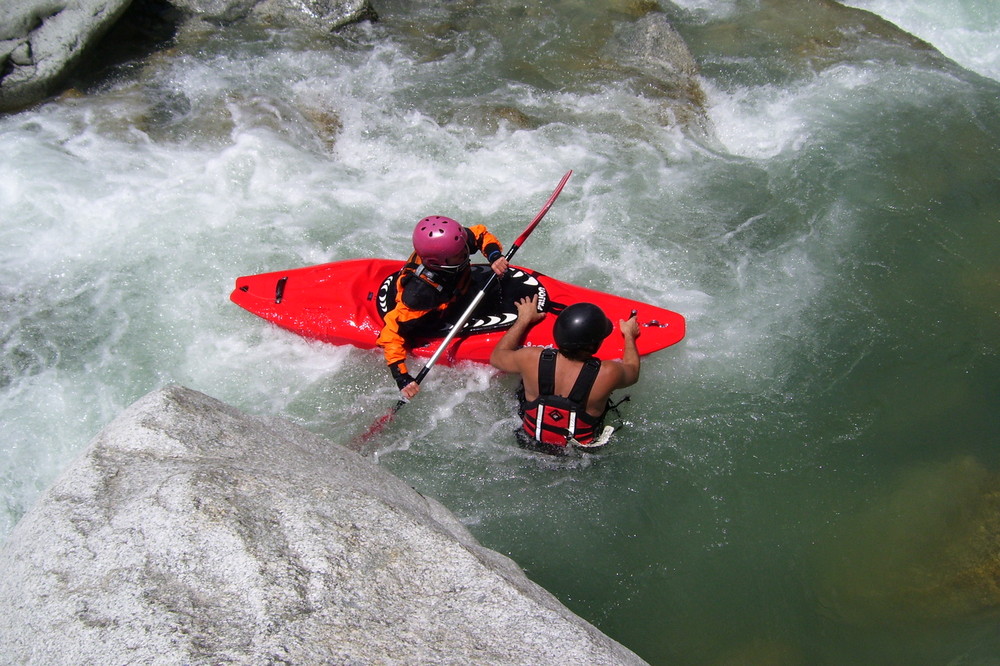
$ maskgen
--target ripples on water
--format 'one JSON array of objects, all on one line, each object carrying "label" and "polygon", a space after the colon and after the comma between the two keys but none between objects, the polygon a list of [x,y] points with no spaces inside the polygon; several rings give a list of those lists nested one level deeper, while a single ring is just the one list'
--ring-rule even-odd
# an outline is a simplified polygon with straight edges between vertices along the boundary
[{"label": "ripples on water", "polygon": [[[651,662],[939,663],[963,656],[980,664],[1000,647],[979,615],[995,606],[963,607],[959,586],[930,572],[953,567],[977,595],[989,582],[969,562],[983,556],[974,527],[992,524],[988,498],[998,464],[997,381],[997,84],[967,72],[872,18],[820,3],[691,3],[669,10],[702,68],[708,123],[694,131],[663,123],[677,111],[646,77],[608,64],[609,21],[630,22],[640,10],[626,3],[491,4],[476,8],[384,3],[382,21],[323,38],[285,30],[187,31],[173,49],[116,82],[0,120],[0,305],[3,534],[98,430],[134,399],[170,381],[186,384],[258,414],[282,414],[340,442],[390,405],[395,395],[377,353],[312,344],[268,327],[227,302],[236,275],[360,256],[405,256],[413,220],[443,212],[513,239],[569,167],[576,175],[517,259],[560,278],[669,306],[688,317],[689,335],[681,345],[647,358],[618,442],[601,455],[556,462],[513,446],[513,381],[482,367],[435,368],[420,399],[402,411],[375,458],[422,491],[443,500],[487,546],[509,554],[568,605]],[[950,512],[982,517],[950,534],[919,518]],[[914,599],[903,571],[940,593]],[[966,544],[950,555],[938,546],[946,535]],[[872,589],[872,570],[899,584]],[[913,529],[891,530],[900,514]],[[913,559],[880,555],[905,550]]]}]

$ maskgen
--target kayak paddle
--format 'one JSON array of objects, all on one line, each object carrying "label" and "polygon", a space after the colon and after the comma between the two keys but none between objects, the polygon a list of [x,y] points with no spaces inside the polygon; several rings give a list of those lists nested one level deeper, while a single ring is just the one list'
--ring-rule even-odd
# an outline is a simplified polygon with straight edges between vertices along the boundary
[{"label": "kayak paddle", "polygon": [[[491,286],[499,277],[492,272],[486,283],[476,294],[466,309],[452,327],[435,352],[413,380],[420,384],[454,338],[462,329]],[[533,231],[554,203],[573,172],[569,170],[562,178],[550,197],[531,222],[512,244],[505,256],[509,262],[523,243]],[[359,450],[363,444],[380,432],[390,422],[401,408],[409,402],[401,397],[389,411],[380,417],[362,434],[352,440],[348,446],[354,450]]]}]

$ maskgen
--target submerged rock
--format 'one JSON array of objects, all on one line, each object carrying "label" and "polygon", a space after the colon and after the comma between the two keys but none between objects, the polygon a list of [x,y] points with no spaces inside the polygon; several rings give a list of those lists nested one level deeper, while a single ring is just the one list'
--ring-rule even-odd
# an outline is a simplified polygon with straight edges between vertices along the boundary
[{"label": "submerged rock", "polygon": [[526,578],[514,561],[479,545],[451,513],[368,460],[283,420],[251,417],[202,394],[172,386],[144,397],[108,426],[17,525],[0,553],[0,638],[5,660],[14,663],[347,663],[635,664],[642,660],[564,607],[556,598]]},{"label": "submerged rock", "polygon": [[944,463],[916,467],[901,476],[885,494],[863,511],[841,520],[817,546],[817,589],[822,604],[832,618],[859,626],[898,625],[925,622],[936,624],[1000,611],[1000,477],[968,456]]},{"label": "submerged rock", "polygon": [[704,105],[705,97],[698,80],[699,69],[686,43],[664,14],[652,12],[633,22],[621,23],[616,26],[615,38],[609,42],[608,55],[614,58],[621,67],[631,68],[645,75],[659,84],[665,92],[699,107]]},{"label": "submerged rock", "polygon": [[377,15],[369,0],[170,0],[171,4],[190,15],[208,20],[226,23],[253,16],[265,20],[299,25],[329,31],[357,21],[377,19]]},{"label": "submerged rock", "polygon": [[791,75],[799,76],[808,71],[819,71],[854,61],[861,62],[872,58],[873,52],[898,62],[922,60],[941,57],[933,46],[907,33],[876,14],[831,0],[762,0],[754,5],[754,10],[743,13],[731,20],[720,20],[707,25],[701,33],[701,42],[714,54],[715,66],[725,68],[734,66],[757,68],[768,79]]}]

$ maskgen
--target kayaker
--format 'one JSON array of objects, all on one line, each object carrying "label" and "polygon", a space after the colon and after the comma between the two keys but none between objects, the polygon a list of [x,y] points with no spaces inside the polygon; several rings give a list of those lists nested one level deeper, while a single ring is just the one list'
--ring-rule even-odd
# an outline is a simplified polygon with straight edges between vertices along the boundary
[{"label": "kayaker", "polygon": [[471,295],[472,272],[470,266],[470,255],[477,250],[486,257],[493,271],[500,277],[506,273],[508,264],[499,241],[484,225],[473,225],[467,228],[451,218],[436,215],[423,218],[415,226],[412,236],[414,250],[396,280],[395,306],[384,316],[384,325],[377,340],[378,346],[382,348],[387,365],[404,398],[409,399],[419,393],[419,385],[408,372],[406,367],[407,345],[422,337],[432,336],[449,318],[457,319],[461,312],[455,313],[457,306],[467,307],[463,300]]},{"label": "kayaker", "polygon": [[619,320],[619,328],[625,340],[622,360],[602,361],[593,356],[613,329],[612,323],[598,306],[588,303],[579,303],[568,306],[559,314],[552,330],[557,348],[519,347],[529,328],[547,316],[538,311],[538,296],[517,300],[518,319],[500,340],[491,355],[490,363],[500,370],[519,373],[523,379],[520,394],[523,425],[515,432],[519,445],[549,453],[565,453],[570,445],[583,449],[595,449],[606,443],[611,431],[602,427],[612,391],[636,384],[640,373],[640,358],[635,342],[641,332],[634,314],[629,320]]}]

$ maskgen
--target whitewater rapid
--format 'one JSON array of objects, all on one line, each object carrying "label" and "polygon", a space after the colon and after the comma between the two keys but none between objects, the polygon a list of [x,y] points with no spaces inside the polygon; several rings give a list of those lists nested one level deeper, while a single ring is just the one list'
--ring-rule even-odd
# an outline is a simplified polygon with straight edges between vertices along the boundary
[{"label": "whitewater rapid", "polygon": [[983,76],[1000,82],[1000,4],[987,0],[957,0],[948,2],[891,0],[852,0],[844,4],[873,12],[890,21],[904,30],[932,44],[945,55],[964,67]]}]

